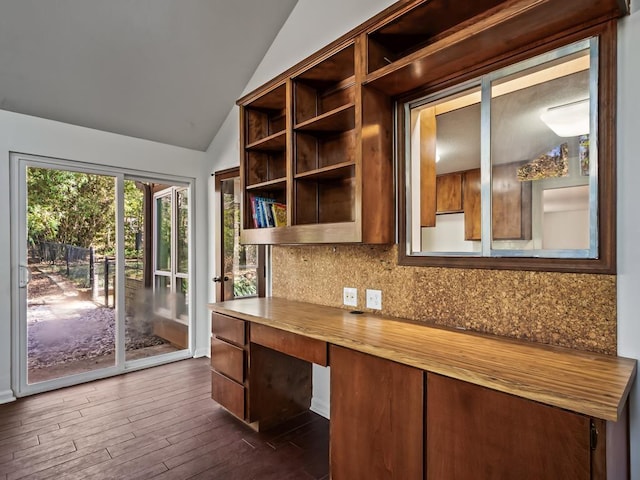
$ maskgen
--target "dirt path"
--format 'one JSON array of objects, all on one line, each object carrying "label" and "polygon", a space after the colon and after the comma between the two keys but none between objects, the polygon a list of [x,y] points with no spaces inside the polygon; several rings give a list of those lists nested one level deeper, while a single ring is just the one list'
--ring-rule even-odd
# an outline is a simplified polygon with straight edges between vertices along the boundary
[{"label": "dirt path", "polygon": [[[27,314],[28,348],[28,368],[30,372],[66,364],[84,363],[82,370],[99,368],[100,364],[106,362],[112,364],[115,352],[115,311],[86,299],[73,283],[58,274],[46,272],[34,265],[28,290],[29,296]],[[158,337],[129,327],[130,322],[126,322],[126,351],[166,344],[164,340]]]}]

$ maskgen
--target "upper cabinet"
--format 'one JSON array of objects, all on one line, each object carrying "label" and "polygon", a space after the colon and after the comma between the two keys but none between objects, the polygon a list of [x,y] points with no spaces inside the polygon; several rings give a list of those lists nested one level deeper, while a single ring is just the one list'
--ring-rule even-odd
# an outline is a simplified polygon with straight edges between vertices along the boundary
[{"label": "upper cabinet", "polygon": [[[392,6],[240,100],[242,201],[241,242],[259,244],[336,243],[394,243],[397,223],[400,245],[411,245],[422,240],[410,237],[410,223],[417,220],[419,228],[433,227],[437,222],[453,224],[454,214],[465,218],[461,241],[478,241],[486,230],[481,219],[491,214],[495,241],[520,242],[532,240],[532,222],[539,210],[534,201],[538,191],[513,176],[530,158],[511,158],[493,166],[493,214],[482,211],[488,198],[481,188],[491,179],[485,176],[480,155],[461,168],[444,170],[435,164],[443,153],[435,150],[439,129],[462,108],[480,125],[490,121],[479,100],[488,94],[480,79],[496,70],[583,39],[612,34],[609,21],[630,12],[625,0],[586,1],[582,0],[484,0],[454,3],[448,0],[404,0]],[[590,92],[592,100],[610,104],[614,91],[615,53],[608,42],[602,42],[598,63],[591,66],[591,72],[599,73],[600,90]],[[613,173],[599,171],[591,196],[599,196],[600,248],[609,248],[614,219],[604,220],[608,202],[612,202]],[[464,91],[476,97],[463,99],[464,106],[455,98],[446,106],[451,114],[415,103],[424,97],[436,105],[433,95],[458,87],[453,97]],[[599,155],[595,154],[592,140],[592,158],[612,163],[613,145],[603,140],[603,134],[612,136],[612,126],[601,120],[597,126]],[[421,177],[413,178],[404,166],[407,151],[417,148]],[[480,140],[481,132],[461,126],[459,131],[467,133],[469,143]],[[404,105],[410,104],[417,114],[405,117]],[[600,255],[610,264],[613,254]],[[421,264],[414,260],[404,261],[401,253],[401,263]],[[416,199],[411,193],[412,187],[420,192]],[[602,111],[599,118],[606,118],[611,112]],[[413,147],[414,137],[424,139]],[[407,216],[412,210],[419,220]],[[423,257],[421,247],[413,250]],[[569,152],[578,152],[578,143]]]},{"label": "upper cabinet", "polygon": [[242,153],[241,175],[244,186],[242,231],[241,238],[244,243],[390,243],[394,242],[395,210],[391,141],[393,111],[389,96],[361,87],[364,75],[363,38],[354,38],[328,51],[278,83],[241,101]]},{"label": "upper cabinet", "polygon": [[287,104],[286,85],[282,84],[269,91],[243,108],[242,113],[245,126],[244,145],[244,185],[247,193],[253,197],[268,197],[276,199],[281,202],[286,202],[287,152],[286,126],[287,116]]}]

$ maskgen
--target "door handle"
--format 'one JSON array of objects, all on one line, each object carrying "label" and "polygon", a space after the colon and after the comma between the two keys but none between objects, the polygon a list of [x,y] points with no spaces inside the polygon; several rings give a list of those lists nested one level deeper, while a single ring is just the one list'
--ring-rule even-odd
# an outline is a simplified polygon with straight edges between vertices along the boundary
[{"label": "door handle", "polygon": [[219,283],[224,281],[228,281],[229,279],[229,277],[225,275],[224,277],[218,276],[212,278],[213,282]]},{"label": "door handle", "polygon": [[26,288],[30,282],[31,280],[31,273],[29,269],[26,265],[19,265],[19,288]]}]

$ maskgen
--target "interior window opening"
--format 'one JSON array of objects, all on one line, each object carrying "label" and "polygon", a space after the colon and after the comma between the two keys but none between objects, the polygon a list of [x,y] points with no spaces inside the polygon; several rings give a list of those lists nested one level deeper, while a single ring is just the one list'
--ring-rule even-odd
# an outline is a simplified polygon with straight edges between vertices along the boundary
[{"label": "interior window opening", "polygon": [[596,140],[597,70],[596,39],[580,42],[489,74],[472,82],[414,101],[406,106],[407,137],[407,234],[409,255],[527,256],[593,258],[597,256],[597,161],[595,149],[588,149]]}]

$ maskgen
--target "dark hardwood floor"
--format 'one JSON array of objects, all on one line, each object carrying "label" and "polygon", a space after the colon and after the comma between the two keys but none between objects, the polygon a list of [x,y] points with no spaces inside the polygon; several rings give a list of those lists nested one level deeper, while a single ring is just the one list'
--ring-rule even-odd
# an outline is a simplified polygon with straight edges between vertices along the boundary
[{"label": "dark hardwood floor", "polygon": [[208,358],[188,360],[21,399],[13,403],[0,405],[0,479],[140,479],[244,479],[302,480],[328,478],[328,420],[309,412],[269,432],[257,433],[230,415],[210,398],[210,372]]}]

